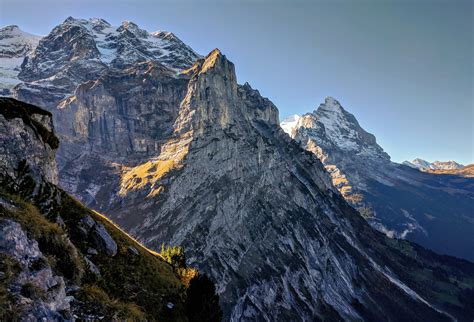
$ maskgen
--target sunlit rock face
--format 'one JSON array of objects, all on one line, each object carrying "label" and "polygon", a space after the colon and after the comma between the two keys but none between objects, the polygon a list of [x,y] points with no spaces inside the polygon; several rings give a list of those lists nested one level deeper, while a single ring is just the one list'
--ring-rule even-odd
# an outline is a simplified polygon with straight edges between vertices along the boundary
[{"label": "sunlit rock face", "polygon": [[[58,153],[59,168],[61,175],[61,185],[90,205],[103,210],[114,197],[115,189],[122,172],[124,177],[136,165],[159,154],[163,144],[172,133],[172,127],[178,115],[179,104],[184,99],[188,81],[187,76],[176,76],[174,72],[157,62],[138,63],[124,70],[110,70],[95,81],[90,81],[78,86],[73,97],[61,101],[55,113],[57,128],[64,142]],[[143,180],[142,184],[146,183],[148,174],[144,173],[135,180]]]},{"label": "sunlit rock face", "polygon": [[[329,97],[314,112],[303,115],[294,126],[287,130],[300,145],[317,156],[331,175],[333,184],[341,193],[348,202],[358,209],[371,225],[391,237],[407,238],[442,253],[474,260],[474,219],[472,211],[472,201],[474,197],[474,180],[467,178],[460,178],[445,176],[437,176],[419,172],[398,164],[390,162],[390,158],[377,143],[374,135],[366,132],[359,124],[355,117],[344,109],[338,101]],[[424,165],[422,159],[414,164]]]},{"label": "sunlit rock face", "polygon": [[[354,205],[359,206],[362,199],[361,191],[364,187],[365,182],[368,178],[360,175],[358,169],[363,163],[367,169],[383,166],[390,163],[390,158],[376,142],[375,137],[361,128],[354,116],[346,111],[335,98],[328,97],[314,113],[309,113],[302,116],[291,130],[291,135],[307,149],[312,152],[320,159],[331,174],[333,183],[347,200],[351,201]],[[370,177],[376,177],[378,173],[369,169]]]},{"label": "sunlit rock face", "polygon": [[[217,285],[226,321],[289,321],[325,319],[340,320],[426,319],[433,321],[451,320],[451,314],[464,319],[473,310],[463,304],[451,306],[441,301],[438,287],[443,282],[430,275],[427,279],[418,277],[437,267],[462,283],[469,281],[472,265],[452,260],[454,264],[443,262],[443,258],[407,242],[389,239],[371,228],[342,198],[318,158],[301,147],[279,128],[277,108],[248,84],[238,85],[233,64],[217,49],[182,71],[157,60],[119,64],[77,85],[72,92],[58,100],[48,98],[62,142],[58,158],[61,185],[84,202],[103,212],[148,246],[157,249],[164,243],[185,246],[189,264],[210,275]],[[459,286],[448,284],[449,291],[456,298],[461,295]],[[25,97],[32,99],[48,97],[49,91],[42,87],[37,96]],[[27,81],[25,87],[35,82]]]}]

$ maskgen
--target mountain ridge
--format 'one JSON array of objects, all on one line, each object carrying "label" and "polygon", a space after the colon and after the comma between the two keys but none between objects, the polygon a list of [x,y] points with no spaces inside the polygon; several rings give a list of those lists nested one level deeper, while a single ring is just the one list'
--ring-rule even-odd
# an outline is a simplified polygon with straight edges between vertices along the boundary
[{"label": "mountain ridge", "polygon": [[439,161],[429,162],[425,160],[418,158],[417,158],[412,161],[404,161],[402,164],[409,166],[413,168],[418,169],[423,171],[428,170],[454,170],[461,169],[465,166],[452,160],[446,161]]},{"label": "mountain ridge", "polygon": [[[474,260],[474,254],[467,249],[474,243],[470,236],[469,229],[473,223],[469,220],[472,216],[469,205],[474,197],[473,185],[468,177],[457,180],[453,177],[437,177],[426,172],[420,172],[390,161],[390,158],[376,142],[375,137],[362,129],[353,115],[344,110],[335,99],[329,98],[330,107],[327,100],[313,113],[305,114],[291,130],[291,136],[299,142],[304,148],[313,153],[321,160],[332,177],[333,183],[347,200],[365,216],[371,225],[391,237],[407,238],[437,251]],[[435,200],[445,200],[444,205]],[[465,222],[462,228],[458,221]],[[454,243],[448,247],[446,243]],[[435,195],[439,199],[432,199]]]},{"label": "mountain ridge", "polygon": [[[55,106],[62,100],[73,94],[76,87],[80,84],[89,80],[93,80],[111,69],[120,69],[138,62],[153,61],[159,62],[177,73],[181,70],[190,67],[200,56],[175,36],[171,33],[162,31],[151,33],[139,28],[135,23],[125,21],[119,26],[112,26],[105,20],[96,18],[80,19],[69,17],[44,37],[35,50],[25,56],[18,77],[20,81],[12,90],[12,96],[21,100],[33,102],[37,105],[46,107]],[[50,48],[60,48],[56,51],[51,51]]]}]

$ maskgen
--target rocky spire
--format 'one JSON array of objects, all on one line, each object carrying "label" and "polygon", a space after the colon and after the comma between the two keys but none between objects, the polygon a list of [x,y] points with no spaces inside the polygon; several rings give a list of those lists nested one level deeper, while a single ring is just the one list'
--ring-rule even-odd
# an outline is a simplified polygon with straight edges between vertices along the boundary
[{"label": "rocky spire", "polygon": [[214,49],[205,58],[198,61],[194,68],[194,74],[188,86],[188,92],[181,105],[181,112],[177,124],[178,128],[182,128],[182,121],[189,118],[190,112],[194,117],[193,127],[201,134],[214,128],[227,129],[237,126],[247,126],[249,122],[261,120],[273,124],[278,124],[278,112],[275,106],[267,99],[262,98],[258,92],[252,89],[248,83],[242,86],[237,84],[234,64],[227,60],[226,56],[221,53],[219,49]]}]

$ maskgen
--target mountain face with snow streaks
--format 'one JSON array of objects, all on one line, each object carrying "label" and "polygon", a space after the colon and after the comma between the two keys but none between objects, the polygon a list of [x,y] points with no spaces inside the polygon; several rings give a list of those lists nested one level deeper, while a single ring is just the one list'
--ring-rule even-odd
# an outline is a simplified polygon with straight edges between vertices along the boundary
[{"label": "mountain face with snow streaks", "polygon": [[77,86],[84,82],[95,79],[104,73],[112,69],[123,69],[137,62],[155,61],[177,72],[182,69],[190,67],[199,56],[189,47],[170,32],[161,31],[150,33],[140,28],[132,22],[126,21],[118,27],[112,26],[103,19],[77,19],[70,17],[44,37],[38,47],[26,57],[18,77],[22,82],[13,91],[13,97],[47,107],[56,105],[63,99],[73,94]]}]

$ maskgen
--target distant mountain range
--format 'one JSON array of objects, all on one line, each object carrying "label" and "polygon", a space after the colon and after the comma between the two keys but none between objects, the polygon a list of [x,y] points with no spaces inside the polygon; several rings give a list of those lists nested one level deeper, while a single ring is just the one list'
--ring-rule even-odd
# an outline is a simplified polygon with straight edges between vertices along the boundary
[{"label": "distant mountain range", "polygon": [[[40,41],[33,52],[26,54],[17,77],[20,82],[8,91],[14,98],[44,107],[52,113],[54,127],[60,143],[57,157],[59,184],[67,191],[95,210],[99,210],[148,247],[158,250],[163,243],[185,246],[188,263],[209,275],[216,284],[225,321],[384,320],[470,320],[474,313],[471,299],[474,276],[474,264],[464,260],[437,254],[409,241],[392,237],[420,238],[420,242],[439,251],[469,258],[472,254],[472,196],[468,181],[439,181],[440,176],[393,164],[373,136],[362,129],[353,115],[344,110],[337,100],[328,97],[316,112],[293,119],[292,140],[279,126],[278,108],[247,83],[238,85],[234,65],[217,49],[202,57],[169,32],[148,33],[129,21],[115,28],[102,19],[80,19],[68,18]],[[150,300],[141,305],[174,314],[182,314],[183,299],[168,302],[169,293],[157,294],[150,288],[139,290],[127,284],[123,294],[117,294],[123,279],[140,283],[133,266],[118,266],[116,274],[106,272],[109,283],[116,277],[116,283],[106,284],[119,299]],[[10,136],[23,131],[19,118],[9,121],[0,119],[12,129],[2,133],[5,154],[21,158],[21,150],[10,144]],[[35,146],[42,147],[44,142],[33,141],[36,136],[52,140],[53,125],[27,137]],[[26,163],[36,166],[44,160],[40,154],[27,153]],[[119,248],[122,255],[128,254],[126,265],[137,263],[126,245]],[[39,204],[55,203],[56,194],[41,195]],[[151,270],[160,271],[162,267],[136,260]],[[14,161],[3,156],[0,160],[14,169]],[[58,214],[66,216],[75,208],[63,207]],[[374,227],[385,229],[386,235],[371,228],[361,212]],[[120,234],[117,239],[129,242],[128,236]],[[53,176],[52,161],[47,166]],[[198,321],[210,321],[208,315]]]},{"label": "distant mountain range", "polygon": [[450,170],[461,169],[465,166],[454,161],[436,161],[432,162],[432,163],[422,159],[418,158],[410,162],[411,161],[404,161],[403,164],[420,170]]},{"label": "distant mountain range", "polygon": [[456,169],[431,169],[425,170],[426,172],[438,174],[442,174],[459,176],[468,177],[474,177],[474,164],[470,164],[463,167]]}]

